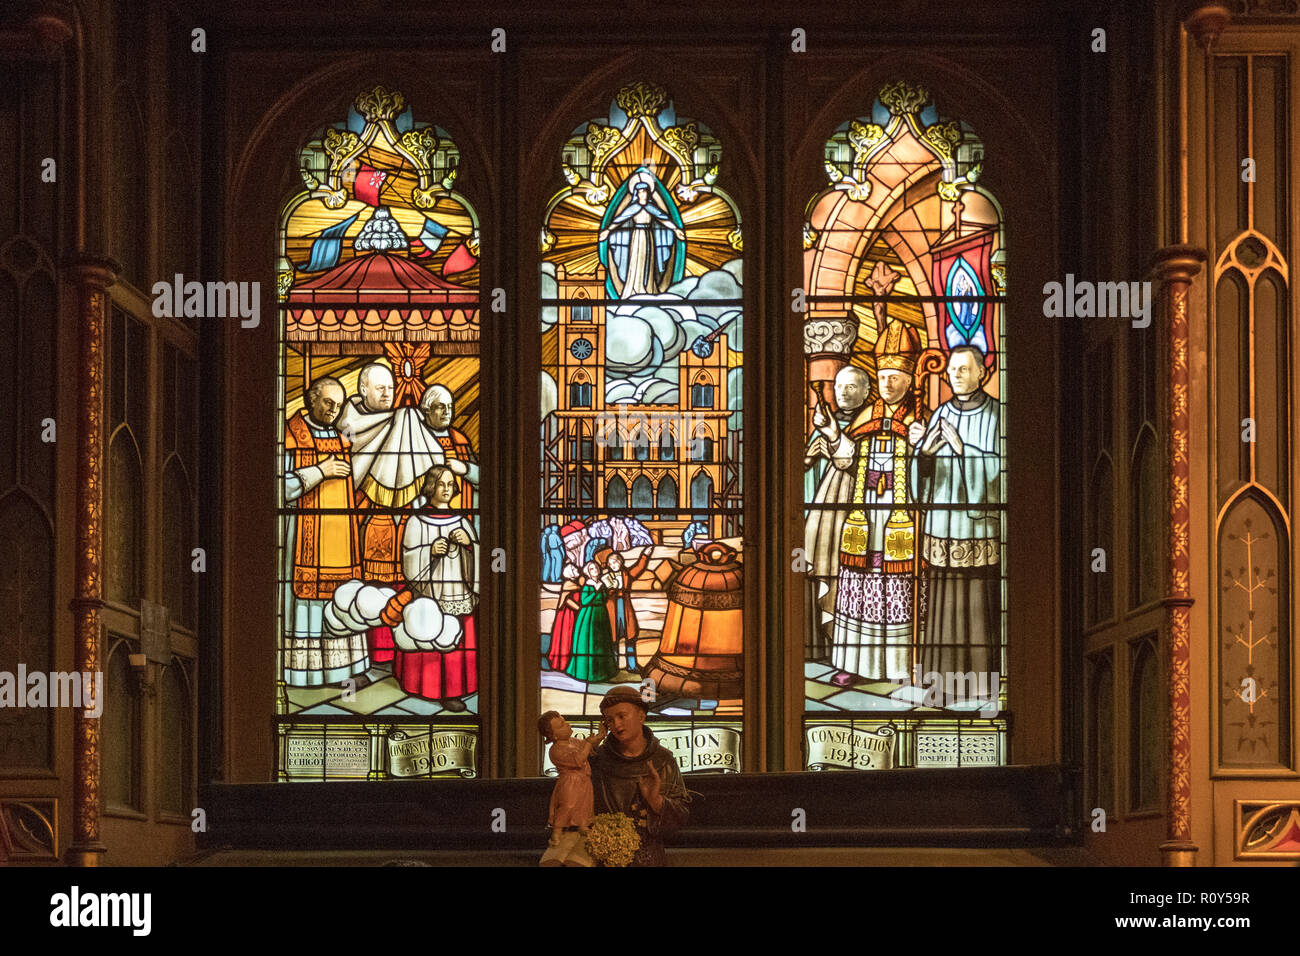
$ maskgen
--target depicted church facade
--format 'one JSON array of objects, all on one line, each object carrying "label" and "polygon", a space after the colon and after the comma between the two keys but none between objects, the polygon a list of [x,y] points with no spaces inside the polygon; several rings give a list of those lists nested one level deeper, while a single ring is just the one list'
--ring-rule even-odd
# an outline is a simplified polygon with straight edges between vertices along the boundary
[{"label": "depicted church facade", "polygon": [[678,402],[670,406],[634,402],[607,402],[604,362],[604,268],[587,275],[567,275],[561,266],[556,275],[559,297],[568,301],[559,308],[558,335],[561,377],[554,427],[544,440],[543,500],[560,508],[608,510],[638,509],[659,535],[678,537],[693,520],[704,519],[710,537],[735,536],[738,523],[712,511],[741,505],[739,438],[731,435],[726,333],[719,334],[708,356],[686,351],[680,356],[677,378]]},{"label": "depicted church facade", "polygon": [[[1051,4],[1016,0],[978,5],[931,0],[872,11],[815,3],[797,25],[777,3],[724,4],[711,26],[669,4],[625,21],[596,3],[511,10],[474,1],[434,14],[369,0],[336,9],[294,1],[20,0],[0,10],[0,118],[11,201],[0,207],[0,392],[12,397],[0,437],[0,864],[47,866],[302,860],[309,849],[342,859],[536,862],[553,772],[536,723],[550,709],[586,734],[610,688],[630,684],[698,802],[668,855],[701,862],[915,862],[924,847],[953,862],[1049,861],[1081,865],[1292,866],[1300,857],[1300,663],[1296,635],[1300,329],[1290,278],[1300,227],[1300,11],[1288,0]],[[817,820],[790,850],[790,806]],[[480,826],[498,807],[510,816],[507,834]]]}]

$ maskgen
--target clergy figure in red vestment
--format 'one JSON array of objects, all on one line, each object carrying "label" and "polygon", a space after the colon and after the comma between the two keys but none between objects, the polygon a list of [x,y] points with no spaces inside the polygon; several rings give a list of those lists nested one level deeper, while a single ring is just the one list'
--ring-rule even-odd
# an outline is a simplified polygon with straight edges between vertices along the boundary
[{"label": "clergy figure in red vestment", "polygon": [[[362,367],[357,380],[357,394],[347,402],[340,417],[339,430],[354,441],[377,428],[390,427],[395,390],[395,380],[391,370],[378,361]],[[360,518],[361,534],[362,576],[368,582],[401,587],[400,544],[405,516],[387,514],[376,510]],[[377,505],[391,507],[403,504],[369,475],[369,464],[358,454],[354,459],[353,479],[357,507],[370,509]],[[368,644],[373,663],[386,663],[393,659],[394,644],[391,629],[385,625],[367,629]],[[379,501],[371,497],[379,491]]]}]

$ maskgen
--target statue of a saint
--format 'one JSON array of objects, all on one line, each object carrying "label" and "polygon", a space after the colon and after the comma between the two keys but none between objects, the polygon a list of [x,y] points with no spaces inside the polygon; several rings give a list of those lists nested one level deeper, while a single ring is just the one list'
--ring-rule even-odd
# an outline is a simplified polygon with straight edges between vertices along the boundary
[{"label": "statue of a saint", "polygon": [[631,818],[642,841],[632,866],[666,866],[663,838],[684,824],[689,814],[690,796],[685,787],[675,758],[644,724],[649,706],[637,689],[626,684],[611,689],[601,701],[600,710],[609,729],[609,736],[592,754],[591,765],[596,813],[621,813]]}]

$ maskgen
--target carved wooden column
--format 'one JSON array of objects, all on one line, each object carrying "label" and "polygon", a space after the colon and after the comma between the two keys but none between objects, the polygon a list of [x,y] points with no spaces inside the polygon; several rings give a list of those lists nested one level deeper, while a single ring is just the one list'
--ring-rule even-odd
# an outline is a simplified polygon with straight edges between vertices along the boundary
[{"label": "carved wooden column", "polygon": [[1168,641],[1167,673],[1169,700],[1168,785],[1166,810],[1168,839],[1160,846],[1164,866],[1194,866],[1197,847],[1191,840],[1190,609],[1192,602],[1190,582],[1189,529],[1189,442],[1188,299],[1191,283],[1207,257],[1204,251],[1188,245],[1173,245],[1160,250],[1154,258],[1155,275],[1160,285],[1163,326],[1166,330],[1168,367],[1165,429],[1169,464],[1166,610]]},{"label": "carved wooden column", "polygon": [[[75,595],[70,604],[74,616],[75,670],[84,673],[102,673],[100,609],[103,605],[102,546],[105,341],[106,288],[114,282],[120,266],[111,260],[84,256],[74,264],[78,283],[80,342],[78,357],[78,422]],[[100,722],[86,713],[98,704],[94,701],[90,706],[74,710],[74,764],[73,841],[67,853],[67,863],[76,866],[96,866],[106,848],[100,840]],[[94,684],[102,690],[102,681]]]}]

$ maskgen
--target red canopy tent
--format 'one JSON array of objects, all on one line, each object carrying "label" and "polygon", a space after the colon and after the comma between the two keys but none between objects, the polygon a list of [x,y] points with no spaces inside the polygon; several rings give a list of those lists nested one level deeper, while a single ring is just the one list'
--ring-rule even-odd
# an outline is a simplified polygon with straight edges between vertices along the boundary
[{"label": "red canopy tent", "polygon": [[309,342],[388,341],[448,342],[477,342],[479,291],[449,282],[402,257],[376,252],[348,260],[323,273],[299,282],[289,291],[287,333],[289,341]]}]

